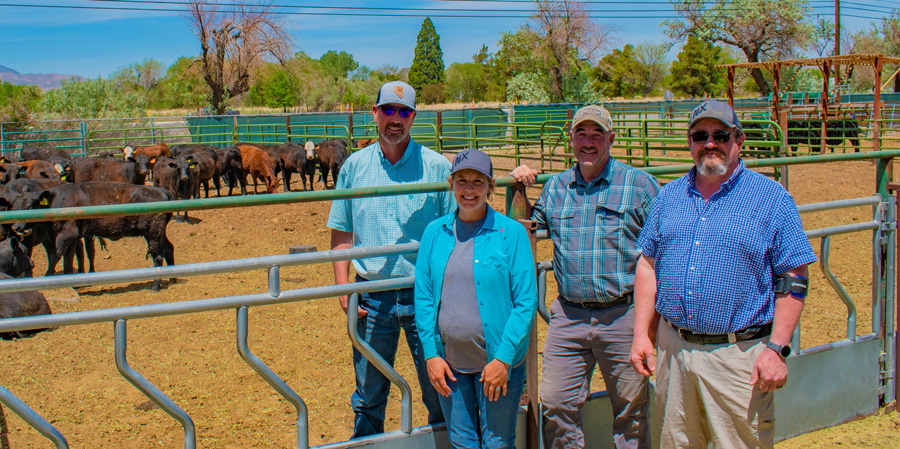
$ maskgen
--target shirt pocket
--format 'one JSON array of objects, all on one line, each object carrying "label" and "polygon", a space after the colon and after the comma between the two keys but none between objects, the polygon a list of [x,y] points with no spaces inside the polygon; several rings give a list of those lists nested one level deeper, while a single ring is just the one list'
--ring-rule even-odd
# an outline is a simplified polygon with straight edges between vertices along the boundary
[{"label": "shirt pocket", "polygon": [[575,209],[570,207],[565,208],[556,208],[552,210],[550,222],[551,237],[555,242],[559,242],[562,240],[563,232],[568,231],[575,225],[574,220],[576,213]]},{"label": "shirt pocket", "polygon": [[621,204],[601,204],[596,206],[595,221],[594,225],[599,229],[602,249],[607,250],[619,250],[618,242],[623,235],[627,230],[626,221],[625,205]]}]

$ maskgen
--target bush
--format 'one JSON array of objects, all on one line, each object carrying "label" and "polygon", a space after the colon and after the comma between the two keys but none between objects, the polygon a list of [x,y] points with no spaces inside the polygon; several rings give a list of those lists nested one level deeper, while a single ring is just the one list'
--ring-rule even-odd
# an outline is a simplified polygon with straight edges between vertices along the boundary
[{"label": "bush", "polygon": [[422,88],[417,97],[417,101],[426,104],[444,103],[445,97],[446,86],[443,84],[425,84]]}]

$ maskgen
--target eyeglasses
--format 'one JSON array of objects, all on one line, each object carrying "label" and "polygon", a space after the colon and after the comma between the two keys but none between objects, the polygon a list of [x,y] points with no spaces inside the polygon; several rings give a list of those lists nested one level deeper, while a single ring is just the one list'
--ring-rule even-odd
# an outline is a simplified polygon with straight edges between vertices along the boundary
[{"label": "eyeglasses", "polygon": [[[712,133],[713,140],[717,143],[726,143],[730,141],[732,134],[727,131],[716,131]],[[707,131],[697,131],[690,134],[691,140],[695,143],[705,143],[708,139],[710,135]]]},{"label": "eyeglasses", "polygon": [[413,109],[406,107],[397,107],[389,105],[384,105],[379,107],[383,114],[387,116],[393,116],[395,112],[399,112],[400,117],[407,118],[411,116],[414,111]]}]

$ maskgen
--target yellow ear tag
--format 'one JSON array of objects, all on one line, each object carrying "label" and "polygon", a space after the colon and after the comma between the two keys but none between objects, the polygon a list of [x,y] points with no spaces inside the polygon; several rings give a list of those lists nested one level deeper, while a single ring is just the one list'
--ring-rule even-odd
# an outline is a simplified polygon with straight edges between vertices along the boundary
[{"label": "yellow ear tag", "polygon": [[194,168],[196,167],[196,164],[192,164],[194,163],[190,164],[189,168],[193,169]]},{"label": "yellow ear tag", "polygon": [[42,198],[39,204],[42,206],[47,206],[48,204],[48,200],[46,198]]}]

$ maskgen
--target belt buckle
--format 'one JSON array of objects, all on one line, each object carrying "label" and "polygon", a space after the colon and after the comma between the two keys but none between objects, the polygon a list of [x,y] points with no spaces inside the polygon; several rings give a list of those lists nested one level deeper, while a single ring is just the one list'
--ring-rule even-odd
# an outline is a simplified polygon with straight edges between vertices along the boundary
[{"label": "belt buckle", "polygon": [[736,333],[729,333],[727,334],[728,342],[729,344],[733,344],[737,342],[737,338]]}]

